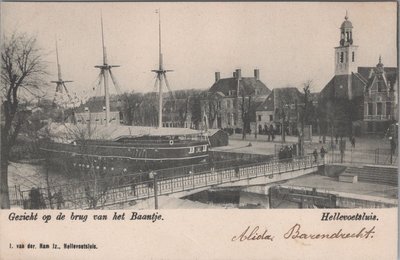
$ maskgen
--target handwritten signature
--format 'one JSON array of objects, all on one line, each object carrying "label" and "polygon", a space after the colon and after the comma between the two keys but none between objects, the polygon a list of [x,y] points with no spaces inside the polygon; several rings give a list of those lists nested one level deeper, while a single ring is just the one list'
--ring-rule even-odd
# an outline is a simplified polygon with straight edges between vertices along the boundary
[{"label": "handwritten signature", "polygon": [[[329,239],[327,240],[336,239],[372,239],[375,232],[375,225],[370,228],[363,227],[355,232],[349,232],[339,228],[336,232],[313,233],[308,233],[303,231],[300,224],[296,224],[283,234],[283,239],[298,239],[305,240],[309,239],[314,240]],[[238,242],[249,241],[264,240],[273,241],[275,236],[268,234],[268,230],[267,228],[260,230],[260,226],[256,226],[252,229],[251,226],[247,226],[247,227],[240,235],[236,235],[231,238],[231,241],[240,241]]]},{"label": "handwritten signature", "polygon": [[232,237],[231,241],[239,241],[241,242],[246,241],[265,240],[273,241],[274,237],[272,235],[268,234],[267,235],[268,231],[266,228],[262,233],[262,231],[258,232],[260,228],[259,226],[255,226],[252,230],[250,226],[248,226],[240,235]]},{"label": "handwritten signature", "polygon": [[338,231],[331,233],[319,233],[313,234],[305,233],[301,230],[301,226],[300,224],[296,224],[288,230],[284,235],[283,237],[286,239],[352,239],[350,238],[364,239],[373,238],[373,234],[375,233],[375,226],[371,227],[373,228],[367,229],[366,227],[362,227],[361,229],[356,232],[346,232],[342,230],[344,229],[339,229]]}]

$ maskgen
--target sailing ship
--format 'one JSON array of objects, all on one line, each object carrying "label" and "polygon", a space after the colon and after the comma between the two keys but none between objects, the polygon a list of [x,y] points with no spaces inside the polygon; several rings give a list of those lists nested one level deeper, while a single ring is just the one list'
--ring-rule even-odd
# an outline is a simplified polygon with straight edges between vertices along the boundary
[{"label": "sailing ship", "polygon": [[[161,48],[161,20],[159,11],[159,68],[151,71],[156,73],[155,87],[158,82],[158,127],[130,126],[125,125],[111,124],[110,111],[110,99],[108,85],[108,78],[110,74],[113,84],[116,82],[110,69],[119,65],[108,65],[104,41],[103,20],[101,19],[103,56],[103,64],[95,67],[99,68],[103,83],[105,96],[105,124],[98,124],[94,125],[89,122],[85,124],[69,123],[53,123],[42,129],[45,134],[46,138],[41,141],[40,148],[45,154],[49,161],[58,166],[62,165],[77,172],[96,170],[114,174],[124,174],[192,164],[208,159],[209,142],[207,135],[201,131],[185,128],[164,128],[162,123],[163,87],[163,81],[167,87],[171,91],[165,74],[171,70],[164,69]],[[57,49],[57,58],[59,73],[58,85],[62,82]]]}]

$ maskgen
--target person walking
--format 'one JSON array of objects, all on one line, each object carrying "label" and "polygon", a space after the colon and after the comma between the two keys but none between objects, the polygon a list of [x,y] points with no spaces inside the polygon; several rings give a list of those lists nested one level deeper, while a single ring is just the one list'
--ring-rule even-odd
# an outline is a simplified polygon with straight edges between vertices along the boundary
[{"label": "person walking", "polygon": [[318,158],[318,154],[317,149],[314,149],[313,154],[314,158],[314,162],[317,163]]},{"label": "person walking", "polygon": [[396,145],[397,146],[395,141],[393,137],[390,137],[391,152],[393,154],[395,154],[396,149]]},{"label": "person walking", "polygon": [[326,151],[323,146],[322,148],[321,146],[320,153],[321,159],[322,159],[325,164],[325,157]]},{"label": "person walking", "polygon": [[274,141],[275,137],[274,128],[275,127],[271,124],[269,128],[269,129],[271,136],[272,141]]}]

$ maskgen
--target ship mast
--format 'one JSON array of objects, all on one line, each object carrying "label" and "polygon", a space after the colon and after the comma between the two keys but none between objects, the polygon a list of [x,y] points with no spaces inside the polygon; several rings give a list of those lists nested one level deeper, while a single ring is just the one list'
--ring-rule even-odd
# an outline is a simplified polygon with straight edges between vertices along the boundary
[{"label": "ship mast", "polygon": [[[58,80],[54,81],[51,81],[51,83],[56,83],[56,88],[54,98],[53,100],[53,104],[56,104],[56,99],[57,93],[63,94],[64,90],[68,97],[71,102],[72,99],[65,84],[65,83],[74,82],[69,80],[64,80],[62,79],[61,66],[59,60],[58,45],[57,38],[55,42],[56,48],[56,54],[57,64]],[[62,112],[63,113],[64,113],[63,109]]]},{"label": "ship mast", "polygon": [[[166,75],[167,72],[170,72],[174,70],[165,70],[163,66],[163,61],[161,45],[161,13],[159,8],[157,11],[156,9],[156,13],[158,13],[159,23],[159,68],[156,70],[151,70],[157,74],[155,84],[156,87],[158,82],[159,105],[158,123],[158,127],[161,128],[162,126],[162,116],[163,98],[162,81],[164,80],[166,86],[173,96],[173,93],[170,88],[169,85]],[[175,99],[174,95],[173,98]]]},{"label": "ship mast", "polygon": [[101,84],[102,78],[104,83],[105,101],[105,112],[106,126],[108,126],[110,122],[110,99],[108,83],[108,76],[110,76],[114,85],[117,90],[118,93],[119,91],[119,87],[115,78],[112,73],[111,68],[116,67],[120,67],[120,65],[109,65],[108,63],[104,37],[103,20],[101,14],[101,28],[102,40],[103,60],[103,64],[101,65],[96,65],[95,68],[99,68],[100,70],[100,79],[99,84]]}]

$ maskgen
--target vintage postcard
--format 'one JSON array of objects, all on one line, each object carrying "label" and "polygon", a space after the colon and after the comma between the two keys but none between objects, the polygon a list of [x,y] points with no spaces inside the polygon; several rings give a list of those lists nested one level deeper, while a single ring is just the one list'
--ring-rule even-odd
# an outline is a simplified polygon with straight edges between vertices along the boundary
[{"label": "vintage postcard", "polygon": [[397,259],[399,74],[398,65],[398,3],[394,2],[56,2],[1,2],[1,128],[0,259],[339,259]]}]

